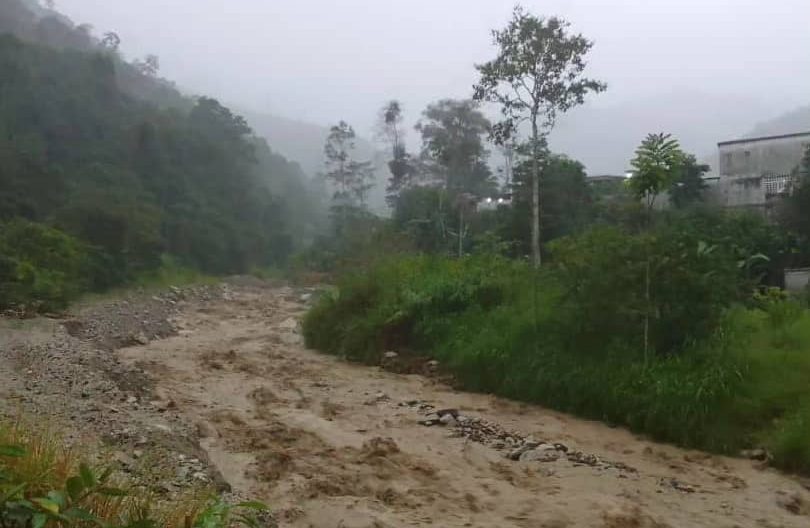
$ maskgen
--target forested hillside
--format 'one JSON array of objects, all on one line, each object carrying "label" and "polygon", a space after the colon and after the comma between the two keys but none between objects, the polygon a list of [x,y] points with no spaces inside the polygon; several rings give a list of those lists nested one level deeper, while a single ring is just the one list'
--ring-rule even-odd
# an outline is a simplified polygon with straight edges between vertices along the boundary
[{"label": "forested hillside", "polygon": [[317,207],[301,169],[273,152],[263,139],[255,137],[247,122],[212,98],[183,98],[168,82],[157,78],[158,61],[154,58],[128,65],[118,55],[119,38],[109,33],[99,42],[84,29],[53,13],[36,14],[19,0],[8,0],[0,6],[0,184],[0,246],[3,250],[0,265],[0,304],[9,305],[32,297],[57,305],[84,289],[102,289],[127,281],[170,260],[211,273],[233,273],[283,262],[296,243],[312,236],[317,226]]}]

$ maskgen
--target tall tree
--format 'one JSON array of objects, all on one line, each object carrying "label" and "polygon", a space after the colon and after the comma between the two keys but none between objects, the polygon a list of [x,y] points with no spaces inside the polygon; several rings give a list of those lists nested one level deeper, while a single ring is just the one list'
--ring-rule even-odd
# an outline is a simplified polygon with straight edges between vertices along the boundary
[{"label": "tall tree", "polygon": [[495,186],[487,162],[489,152],[485,146],[485,139],[490,130],[490,122],[480,111],[474,101],[445,99],[428,106],[416,128],[422,136],[422,153],[433,165],[433,177],[440,182],[445,191],[453,197],[462,193],[468,193],[480,197],[492,192]]},{"label": "tall tree", "polygon": [[[596,212],[592,187],[588,184],[584,166],[579,162],[563,155],[552,154],[546,157],[540,178],[541,186],[540,191],[545,200],[541,221],[544,227],[541,242],[546,243],[557,238],[574,234],[580,231],[594,219]],[[501,214],[506,221],[499,227],[502,239],[512,242],[516,256],[530,254],[531,250],[531,178],[532,163],[530,159],[524,159],[515,166],[512,205]]]},{"label": "tall tree", "polygon": [[511,193],[514,182],[515,157],[516,151],[514,143],[510,141],[498,146],[498,149],[503,158],[503,164],[499,171],[502,176],[502,187],[505,193]]},{"label": "tall tree", "polygon": [[[672,185],[683,165],[686,156],[680,148],[678,141],[669,134],[659,133],[647,136],[636,151],[636,155],[631,164],[634,170],[629,182],[630,187],[636,198],[644,202],[646,214],[646,223],[648,230],[651,223],[652,211],[658,196]],[[650,319],[653,315],[653,311],[651,295],[651,272],[650,239],[646,244],[645,275],[645,307],[643,337],[645,365],[649,356],[650,330]]]},{"label": "tall tree", "polygon": [[414,169],[405,146],[405,133],[402,127],[403,118],[401,104],[396,100],[391,100],[383,106],[380,112],[378,127],[382,137],[391,149],[388,164],[391,175],[386,190],[386,199],[389,205],[393,206],[402,189],[408,185]]},{"label": "tall tree", "polygon": [[629,181],[629,185],[636,198],[644,202],[647,213],[648,219],[659,195],[671,187],[682,169],[686,156],[680,148],[678,141],[669,134],[659,133],[657,134],[649,134],[642,142],[636,151],[635,157],[631,162],[633,169],[632,176]]},{"label": "tall tree", "polygon": [[480,75],[479,83],[474,87],[474,99],[499,103],[504,119],[493,128],[493,136],[498,143],[503,143],[517,133],[520,123],[529,121],[532,133],[524,147],[532,161],[532,250],[534,265],[539,267],[541,263],[540,242],[541,219],[540,180],[542,165],[541,154],[547,151],[547,138],[555,126],[558,115],[584,102],[586,95],[592,92],[598,93],[607,89],[604,83],[583,76],[586,65],[584,58],[594,44],[579,34],[570,34],[568,21],[555,17],[540,18],[527,13],[519,5],[514,8],[512,19],[504,29],[493,31],[494,42],[498,49],[497,58],[476,67]]},{"label": "tall tree", "polygon": [[331,128],[324,147],[326,171],[325,177],[337,188],[333,197],[336,207],[342,210],[344,215],[347,209],[358,205],[364,209],[366,205],[367,194],[371,187],[374,174],[373,168],[370,161],[359,161],[353,158],[354,154],[356,134],[353,128],[343,120]]}]

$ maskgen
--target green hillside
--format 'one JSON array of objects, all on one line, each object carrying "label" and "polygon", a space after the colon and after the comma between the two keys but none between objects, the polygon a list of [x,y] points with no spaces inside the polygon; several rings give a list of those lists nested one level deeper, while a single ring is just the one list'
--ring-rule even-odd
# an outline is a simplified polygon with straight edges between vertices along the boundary
[{"label": "green hillside", "polygon": [[[0,171],[0,305],[7,306],[35,298],[54,305],[85,289],[101,289],[126,282],[169,261],[211,273],[237,273],[283,261],[298,241],[306,240],[317,228],[310,212],[318,207],[309,192],[307,180],[299,167],[271,151],[263,140],[256,138],[245,120],[211,98],[186,99],[153,73],[123,62],[115,50],[96,42],[81,29],[58,17],[40,18],[16,0],[9,0],[0,9]],[[16,242],[25,232],[26,245]]]}]

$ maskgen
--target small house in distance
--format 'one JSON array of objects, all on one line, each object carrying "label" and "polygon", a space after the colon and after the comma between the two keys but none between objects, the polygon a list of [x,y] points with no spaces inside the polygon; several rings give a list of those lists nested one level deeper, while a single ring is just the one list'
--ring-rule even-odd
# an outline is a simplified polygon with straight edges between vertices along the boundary
[{"label": "small house in distance", "polygon": [[783,196],[789,193],[797,177],[796,169],[800,164],[805,151],[810,145],[810,131],[790,134],[725,141],[718,144],[719,156],[719,164],[718,177],[707,181],[709,185],[709,201],[723,207],[754,209],[768,216],[773,206]]}]

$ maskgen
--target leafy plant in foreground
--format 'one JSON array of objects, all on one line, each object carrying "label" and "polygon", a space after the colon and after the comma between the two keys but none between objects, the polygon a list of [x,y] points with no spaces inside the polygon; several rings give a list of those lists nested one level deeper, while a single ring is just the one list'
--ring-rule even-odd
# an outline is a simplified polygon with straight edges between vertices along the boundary
[{"label": "leafy plant in foreground", "polygon": [[258,513],[267,509],[259,502],[228,504],[216,497],[202,505],[198,503],[154,504],[151,496],[134,487],[127,490],[115,485],[111,468],[98,472],[83,462],[74,467],[73,455],[59,447],[53,438],[31,433],[18,427],[4,428],[0,423],[0,528],[90,528],[225,528],[238,525],[259,527]]}]

